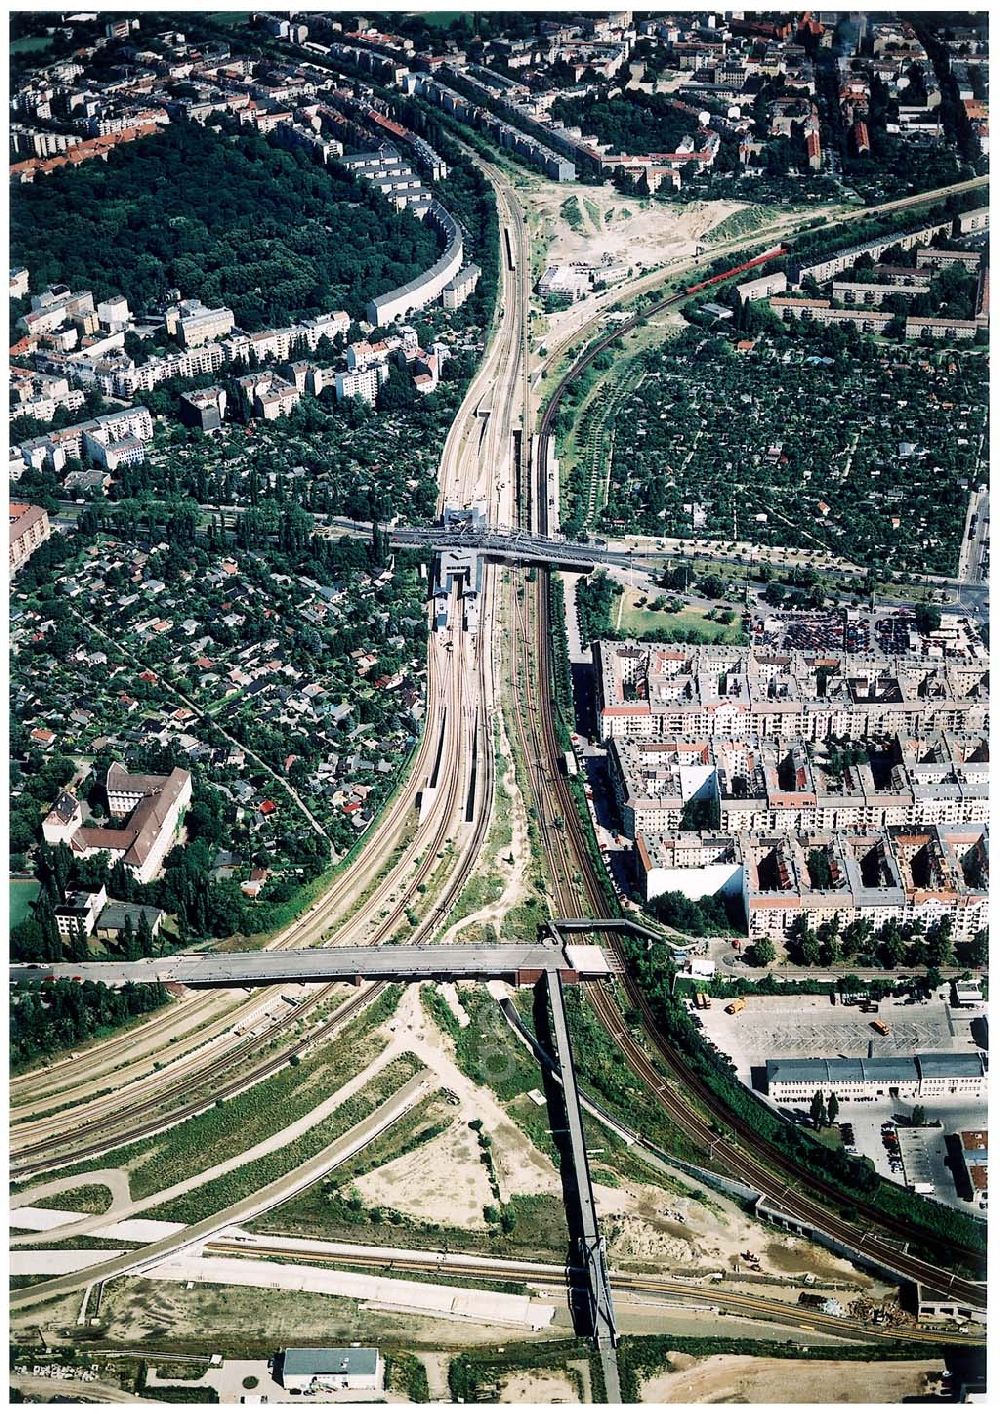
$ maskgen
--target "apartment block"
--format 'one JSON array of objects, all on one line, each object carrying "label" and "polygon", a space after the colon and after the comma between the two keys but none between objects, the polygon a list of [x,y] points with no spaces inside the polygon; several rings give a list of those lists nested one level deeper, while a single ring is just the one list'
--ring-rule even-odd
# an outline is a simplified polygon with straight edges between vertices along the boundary
[{"label": "apartment block", "polygon": [[195,427],[205,432],[217,431],[222,427],[227,401],[227,392],[222,386],[214,385],[208,388],[193,390],[181,396],[179,407],[180,419],[188,426]]},{"label": "apartment block", "polygon": [[827,654],[720,646],[650,645],[632,641],[599,643],[594,648],[600,729],[602,738],[689,741],[712,737],[746,739],[753,736],[823,741],[832,736],[854,740],[932,732],[981,732],[988,723],[988,656],[981,644],[970,641],[950,656],[928,656],[918,649],[895,659],[881,654]]},{"label": "apartment block", "polygon": [[455,309],[460,307],[474,291],[478,283],[481,272],[479,267],[473,263],[462,268],[444,287],[442,291],[442,304],[445,309]]},{"label": "apartment block", "polygon": [[905,336],[908,340],[930,339],[954,341],[968,341],[975,338],[981,326],[976,320],[965,321],[948,318],[922,317],[912,317],[906,319]]},{"label": "apartment block", "polygon": [[271,370],[243,375],[237,381],[246,395],[251,407],[253,416],[269,421],[285,416],[297,405],[300,397],[299,388]]},{"label": "apartment block", "polygon": [[153,438],[152,416],[144,406],[138,405],[112,414],[106,414],[82,423],[47,433],[21,443],[21,453],[25,466],[37,468],[48,467],[57,472],[63,469],[69,457],[80,458],[85,452],[111,471],[124,462],[142,461],[144,455],[143,444]]},{"label": "apartment block", "polygon": [[770,300],[770,307],[773,312],[786,319],[792,318],[797,319],[807,318],[824,325],[851,325],[866,333],[882,333],[895,316],[877,309],[842,310],[833,308],[830,300],[823,299],[784,297],[775,297]]},{"label": "apartment block", "polygon": [[841,927],[865,919],[877,930],[891,920],[928,926],[948,918],[955,940],[969,940],[988,923],[987,833],[984,825],[956,826],[901,827],[878,831],[825,832],[812,835],[744,836],[739,846],[744,861],[743,894],[750,938],[787,938],[800,917],[805,916],[813,929],[836,918]]},{"label": "apartment block", "polygon": [[943,250],[932,247],[927,247],[916,251],[916,268],[941,268],[954,264],[960,264],[970,271],[978,270],[982,262],[982,255],[977,251],[953,250]]},{"label": "apartment block", "polygon": [[185,347],[192,348],[226,336],[234,329],[235,319],[232,310],[226,307],[210,309],[196,299],[189,299],[167,308],[165,319],[166,331],[170,336],[178,339]]},{"label": "apartment block", "polygon": [[376,363],[354,371],[336,373],[335,378],[336,397],[338,401],[352,397],[358,397],[373,406],[375,405],[379,388],[389,376],[388,365]]},{"label": "apartment block", "polygon": [[939,236],[950,236],[952,224],[950,219],[930,226],[885,235],[875,240],[844,249],[816,260],[797,264],[792,271],[792,283],[798,287],[809,276],[821,285],[852,267],[861,256],[870,255],[876,262],[886,250],[895,245],[908,249],[924,245]]},{"label": "apartment block", "polygon": [[726,834],[769,831],[801,833],[900,826],[953,825],[982,822],[988,817],[989,751],[985,735],[934,733],[917,738],[898,736],[890,742],[858,743],[848,752],[815,745],[800,738],[759,738],[647,741],[612,739],[608,745],[609,775],[626,836],[634,840],[639,833],[657,837],[684,828],[685,819],[712,820],[712,827]]},{"label": "apartment block", "polygon": [[777,271],[744,282],[736,286],[740,299],[744,301],[752,301],[783,293],[788,287],[788,277],[784,271]]},{"label": "apartment block", "polygon": [[27,561],[38,546],[49,538],[51,532],[48,515],[44,508],[11,500],[9,504],[9,574],[12,579],[19,568]]}]

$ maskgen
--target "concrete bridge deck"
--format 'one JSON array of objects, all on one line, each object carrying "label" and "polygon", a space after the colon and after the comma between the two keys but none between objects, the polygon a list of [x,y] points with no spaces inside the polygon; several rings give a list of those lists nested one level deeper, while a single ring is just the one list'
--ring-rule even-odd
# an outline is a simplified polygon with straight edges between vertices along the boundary
[{"label": "concrete bridge deck", "polygon": [[547,972],[562,973],[569,981],[578,977],[582,958],[588,958],[590,950],[565,949],[552,942],[526,942],[494,945],[477,943],[446,946],[397,946],[318,948],[279,951],[185,954],[141,960],[10,966],[10,981],[37,981],[47,977],[102,981],[110,985],[159,981],[195,987],[248,987],[301,982],[327,982],[341,978],[354,979],[415,981],[441,979],[496,979],[531,983]]}]

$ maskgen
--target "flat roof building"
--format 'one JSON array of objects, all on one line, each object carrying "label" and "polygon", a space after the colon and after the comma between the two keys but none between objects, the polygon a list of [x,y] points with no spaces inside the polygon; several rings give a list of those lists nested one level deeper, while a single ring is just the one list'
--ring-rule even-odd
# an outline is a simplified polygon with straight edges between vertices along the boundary
[{"label": "flat roof building", "polygon": [[382,1388],[384,1376],[384,1363],[377,1348],[359,1347],[333,1348],[301,1347],[288,1349],[279,1356],[280,1382],[289,1393],[308,1394],[349,1390],[376,1391]]},{"label": "flat roof building", "polygon": [[886,1096],[923,1099],[957,1095],[979,1098],[986,1093],[986,1073],[981,1053],[951,1052],[929,1052],[910,1057],[892,1056],[820,1059],[791,1058],[766,1060],[766,1093],[778,1105],[810,1102],[816,1092],[833,1093],[841,1103],[874,1099]]}]

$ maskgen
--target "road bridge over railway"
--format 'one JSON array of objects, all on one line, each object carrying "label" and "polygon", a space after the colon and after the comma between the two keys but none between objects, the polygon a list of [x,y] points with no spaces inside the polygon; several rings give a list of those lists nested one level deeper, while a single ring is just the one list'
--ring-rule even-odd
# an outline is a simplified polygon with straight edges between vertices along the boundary
[{"label": "road bridge over railway", "polygon": [[[768,561],[766,547],[728,554],[717,545],[680,540],[590,543],[499,526],[456,523],[446,526],[419,527],[391,526],[387,533],[393,546],[475,551],[495,560],[589,573],[601,564],[626,568],[651,567],[686,558],[730,564],[744,571],[768,562],[778,569],[811,568],[831,581],[853,585],[866,571],[856,566],[812,563],[808,558]],[[952,596],[950,607],[983,622],[988,618],[989,584],[943,576],[926,576],[927,585]],[[372,535],[372,524],[340,518],[316,519],[316,533],[323,535]],[[919,607],[919,601],[894,598],[876,601],[893,608]]]},{"label": "road bridge over railway", "polygon": [[186,954],[126,961],[11,966],[9,980],[21,982],[55,978],[103,981],[109,985],[162,981],[197,988],[250,987],[347,979],[407,981],[503,979],[518,984],[533,983],[546,974],[560,974],[567,982],[608,973],[608,965],[596,950],[565,947],[550,941],[489,945],[480,943],[443,946],[416,946],[322,947],[276,951]]}]

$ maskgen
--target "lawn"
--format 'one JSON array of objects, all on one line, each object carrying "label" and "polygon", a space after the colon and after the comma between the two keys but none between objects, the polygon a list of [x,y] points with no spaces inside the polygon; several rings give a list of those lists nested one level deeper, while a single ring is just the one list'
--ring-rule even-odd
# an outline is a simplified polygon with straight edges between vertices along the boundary
[{"label": "lawn", "polygon": [[13,927],[29,918],[31,914],[31,905],[37,897],[40,889],[38,882],[33,880],[11,880],[9,884],[9,926]]},{"label": "lawn", "polygon": [[43,53],[51,47],[52,39],[48,36],[32,36],[28,35],[10,42],[9,49],[11,54],[24,54]]},{"label": "lawn", "polygon": [[709,643],[743,644],[746,640],[739,611],[730,624],[724,624],[708,619],[709,609],[690,606],[674,614],[636,607],[636,601],[644,596],[637,591],[625,589],[623,597],[624,602],[618,626],[622,632],[631,637],[643,638],[653,631],[665,629],[688,633],[693,631],[703,636],[702,641]]}]

